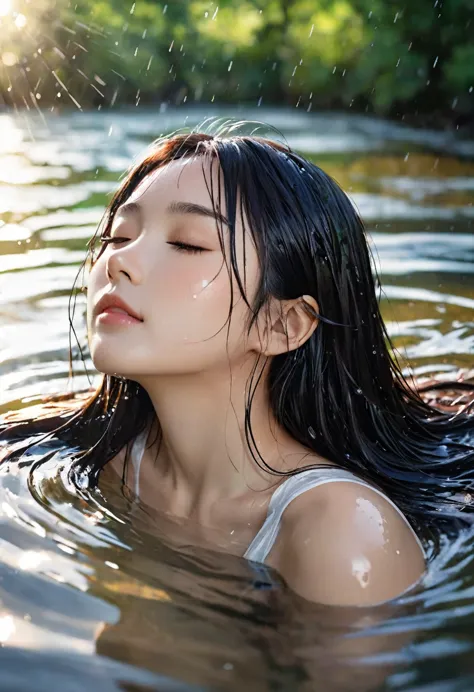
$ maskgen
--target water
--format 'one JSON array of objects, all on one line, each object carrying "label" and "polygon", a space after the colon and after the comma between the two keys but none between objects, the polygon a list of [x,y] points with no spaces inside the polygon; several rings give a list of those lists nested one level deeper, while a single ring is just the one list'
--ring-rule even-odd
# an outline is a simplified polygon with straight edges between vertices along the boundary
[{"label": "water", "polygon": [[[5,690],[239,690],[469,690],[474,688],[474,569],[471,563],[472,540],[468,535],[443,550],[419,592],[374,610],[333,609],[310,605],[288,592],[278,580],[268,589],[244,560],[188,546],[163,526],[152,534],[143,509],[133,509],[111,480],[99,490],[78,498],[60,476],[68,454],[50,443],[53,459],[35,471],[29,485],[30,465],[0,467],[0,689]],[[399,352],[409,358],[415,375],[447,377],[473,365],[474,249],[474,142],[456,139],[452,134],[416,131],[367,118],[260,109],[240,112],[240,117],[261,119],[279,128],[291,143],[333,175],[351,195],[367,224],[383,286],[382,311]],[[0,116],[0,413],[38,401],[40,396],[68,388],[68,297],[89,239],[125,167],[157,135],[201,120],[211,112],[181,109],[164,113],[152,111],[70,114],[42,119],[39,115]],[[79,360],[74,361],[74,389],[84,388],[99,382],[86,350],[85,297],[79,291],[73,323],[86,360],[88,375]],[[31,464],[42,450],[38,446],[31,453]],[[230,115],[217,107],[212,113]]]}]

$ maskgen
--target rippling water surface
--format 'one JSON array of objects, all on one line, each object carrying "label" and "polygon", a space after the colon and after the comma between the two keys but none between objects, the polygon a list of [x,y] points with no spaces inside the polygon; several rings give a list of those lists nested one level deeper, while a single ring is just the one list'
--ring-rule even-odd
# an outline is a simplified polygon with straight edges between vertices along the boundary
[{"label": "rippling water surface", "polygon": [[[43,446],[32,448],[29,464],[0,466],[0,689],[5,690],[310,690],[474,690],[474,574],[471,537],[465,535],[442,551],[426,578],[422,591],[380,608],[364,610],[322,608],[299,600],[275,580],[274,585],[262,583],[244,560],[169,542],[167,535],[151,535],[143,508],[133,508],[111,481],[106,493],[95,491],[79,499],[64,480],[60,470],[67,465],[67,452],[50,440],[51,461],[30,474]],[[366,118],[261,110],[240,112],[240,117],[261,119],[279,128],[291,144],[335,177],[353,199],[367,225],[383,287],[382,311],[399,352],[409,359],[415,375],[446,377],[473,365],[474,339],[474,143],[444,133],[420,132]],[[51,117],[0,114],[0,414],[36,402],[42,395],[68,389],[68,298],[87,244],[123,171],[151,140],[163,133],[200,121],[211,112],[181,109],[175,112],[133,111],[73,114]],[[80,360],[75,361],[74,389],[85,388],[98,381],[87,352],[84,295],[78,293],[74,325],[85,358],[88,375]]]}]

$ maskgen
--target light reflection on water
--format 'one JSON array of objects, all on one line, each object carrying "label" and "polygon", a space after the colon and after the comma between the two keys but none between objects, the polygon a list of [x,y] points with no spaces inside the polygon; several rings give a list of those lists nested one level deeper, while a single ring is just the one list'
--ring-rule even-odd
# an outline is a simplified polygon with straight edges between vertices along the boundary
[{"label": "light reflection on water", "polygon": [[[474,570],[471,565],[472,539],[465,535],[442,552],[425,579],[424,588],[383,607],[367,611],[335,610],[300,602],[277,581],[272,588],[258,588],[256,573],[241,559],[178,545],[164,535],[150,535],[141,508],[133,508],[111,482],[106,501],[98,490],[80,499],[63,482],[60,470],[68,455],[62,450],[35,475],[31,490],[26,483],[29,467],[0,466],[0,651],[2,689],[142,689],[303,690],[323,689],[451,690],[474,688]],[[473,182],[473,142],[459,142],[441,133],[420,133],[368,119],[260,110],[240,116],[257,117],[280,128],[290,143],[309,155],[343,185],[366,221],[383,287],[382,310],[398,350],[409,357],[416,374],[449,374],[471,365],[474,348],[474,299]],[[32,141],[23,117],[0,116],[0,335],[0,413],[45,394],[66,390],[68,375],[68,297],[87,243],[124,168],[154,137],[187,123],[194,124],[210,112],[180,110],[161,115],[150,111],[55,116],[48,127],[28,115]],[[74,327],[85,349],[85,300],[79,293]],[[89,387],[90,381],[76,362],[75,388]],[[85,350],[89,373],[94,372]]]}]

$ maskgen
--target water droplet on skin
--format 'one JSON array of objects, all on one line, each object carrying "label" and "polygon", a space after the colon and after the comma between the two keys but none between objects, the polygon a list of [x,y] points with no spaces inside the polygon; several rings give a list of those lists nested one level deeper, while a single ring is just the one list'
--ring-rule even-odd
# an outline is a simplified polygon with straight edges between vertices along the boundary
[{"label": "water droplet on skin", "polygon": [[373,538],[382,544],[386,543],[386,539],[384,527],[384,520],[382,515],[376,506],[371,501],[364,498],[358,498],[356,502],[358,514],[362,513],[367,520],[368,518],[373,529]]},{"label": "water droplet on skin", "polygon": [[193,294],[193,299],[196,299],[197,298],[197,294]]},{"label": "water droplet on skin", "polygon": [[207,280],[203,280],[201,284],[203,288],[207,287],[209,283],[209,281]]},{"label": "water droplet on skin", "polygon": [[362,588],[366,588],[368,586],[371,567],[370,561],[365,557],[361,557],[359,558],[355,558],[352,562],[352,574],[357,580]]}]

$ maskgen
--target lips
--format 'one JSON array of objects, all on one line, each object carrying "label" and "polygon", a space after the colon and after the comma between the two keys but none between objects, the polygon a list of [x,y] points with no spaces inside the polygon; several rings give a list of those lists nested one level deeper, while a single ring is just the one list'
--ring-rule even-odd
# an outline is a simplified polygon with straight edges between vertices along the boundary
[{"label": "lips", "polygon": [[143,321],[143,317],[116,294],[109,293],[104,295],[98,302],[95,308],[95,315],[97,316],[107,310],[111,312],[124,313],[139,321]]}]

